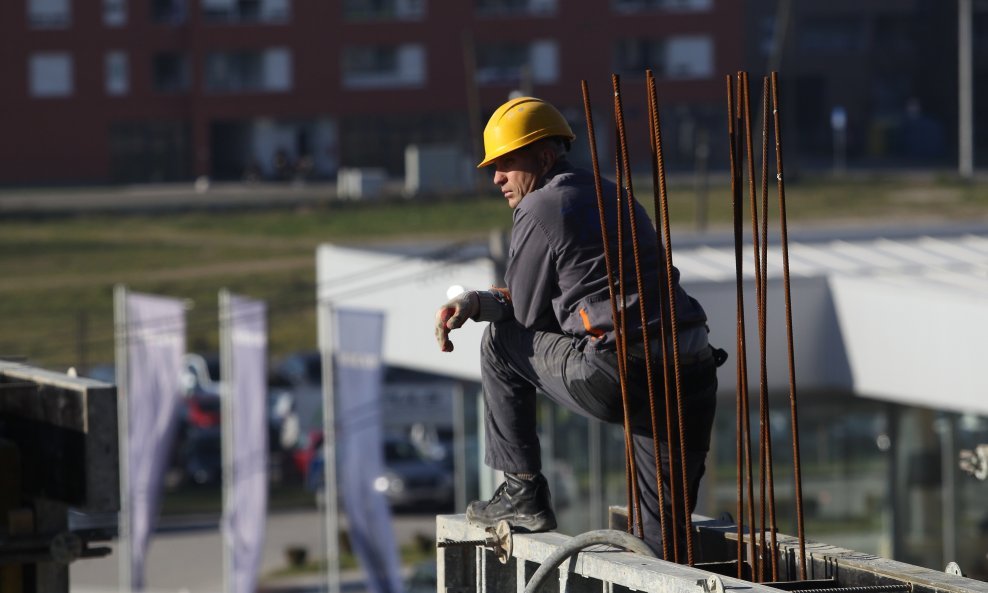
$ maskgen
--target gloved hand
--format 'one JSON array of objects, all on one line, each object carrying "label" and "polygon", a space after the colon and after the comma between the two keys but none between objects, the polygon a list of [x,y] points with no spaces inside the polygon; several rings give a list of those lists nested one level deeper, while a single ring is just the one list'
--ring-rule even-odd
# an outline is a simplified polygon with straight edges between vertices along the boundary
[{"label": "gloved hand", "polygon": [[480,311],[479,297],[475,291],[466,291],[450,300],[437,311],[435,327],[435,337],[442,352],[451,352],[454,348],[448,337],[450,331],[461,327],[468,319],[476,316]]}]

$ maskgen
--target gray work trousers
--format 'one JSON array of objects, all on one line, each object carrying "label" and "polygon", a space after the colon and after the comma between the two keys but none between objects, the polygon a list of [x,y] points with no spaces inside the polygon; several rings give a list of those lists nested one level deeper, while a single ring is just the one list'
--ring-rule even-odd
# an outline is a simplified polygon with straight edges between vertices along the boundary
[{"label": "gray work trousers", "polygon": [[[513,320],[489,323],[481,345],[482,380],[485,400],[486,464],[492,468],[511,473],[533,473],[541,471],[541,453],[536,424],[536,394],[539,390],[555,402],[576,413],[611,423],[623,423],[623,408],[616,354],[610,351],[576,350],[571,337],[556,333],[528,330]],[[653,437],[645,361],[632,353],[642,349],[629,346],[627,389],[645,540],[661,558],[663,553]],[[709,445],[716,403],[716,366],[712,357],[681,369],[686,451],[686,468],[691,513],[695,508],[698,489]],[[657,375],[656,403],[665,507],[667,542],[671,542],[671,499],[661,362],[653,365],[653,374]],[[680,485],[676,494],[680,561],[685,561],[682,502],[683,496]],[[676,484],[682,484],[678,453],[675,460]],[[678,443],[678,431],[674,424],[674,438]],[[661,352],[651,353],[661,361]],[[671,560],[673,551],[670,544],[668,553]]]}]

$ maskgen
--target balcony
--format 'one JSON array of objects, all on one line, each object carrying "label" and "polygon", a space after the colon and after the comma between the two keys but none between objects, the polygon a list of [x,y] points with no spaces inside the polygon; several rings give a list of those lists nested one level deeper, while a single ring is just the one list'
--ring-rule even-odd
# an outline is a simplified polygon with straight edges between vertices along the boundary
[{"label": "balcony", "polygon": [[212,52],[206,56],[204,75],[204,87],[207,92],[218,93],[286,92],[292,89],[292,55],[289,49],[282,48],[270,48],[263,51]]},{"label": "balcony", "polygon": [[71,26],[71,9],[67,0],[31,0],[28,4],[28,15],[27,15],[29,27],[33,29],[62,29]]},{"label": "balcony", "polygon": [[345,0],[343,5],[344,19],[349,22],[396,21],[418,21],[424,19],[426,15],[426,0]]},{"label": "balcony", "polygon": [[397,46],[352,46],[343,49],[343,87],[354,90],[363,89],[382,89],[420,87],[424,85],[426,78],[424,48],[416,43]]},{"label": "balcony", "polygon": [[292,14],[290,0],[202,0],[201,8],[204,21],[213,24],[280,24],[289,22]]},{"label": "balcony", "polygon": [[619,13],[632,13],[663,11],[670,12],[704,12],[712,10],[713,6],[713,0],[614,0],[613,3],[614,10]]},{"label": "balcony", "polygon": [[476,0],[476,12],[479,17],[538,17],[555,15],[557,10],[557,0]]}]

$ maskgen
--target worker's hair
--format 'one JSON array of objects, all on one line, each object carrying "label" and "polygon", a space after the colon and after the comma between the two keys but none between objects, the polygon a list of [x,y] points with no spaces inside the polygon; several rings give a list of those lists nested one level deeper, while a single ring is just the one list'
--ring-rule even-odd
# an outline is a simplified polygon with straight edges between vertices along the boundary
[{"label": "worker's hair", "polygon": [[542,139],[534,144],[533,143],[533,148],[537,146],[546,146],[552,150],[557,160],[566,156],[570,149],[571,144],[568,138],[560,136],[551,136]]}]

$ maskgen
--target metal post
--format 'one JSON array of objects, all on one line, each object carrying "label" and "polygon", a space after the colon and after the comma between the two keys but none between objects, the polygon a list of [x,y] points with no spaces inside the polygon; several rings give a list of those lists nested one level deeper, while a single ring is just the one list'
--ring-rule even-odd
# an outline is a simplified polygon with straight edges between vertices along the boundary
[{"label": "metal post", "polygon": [[594,419],[588,419],[588,445],[589,463],[588,470],[589,474],[590,522],[590,529],[600,529],[606,527],[606,519],[604,511],[603,480],[601,459],[602,455],[601,428],[601,421]]},{"label": "metal post", "polygon": [[118,444],[120,503],[120,510],[118,524],[118,587],[121,592],[129,592],[132,587],[132,566],[133,556],[131,546],[131,506],[129,485],[129,348],[127,301],[128,289],[123,285],[115,285],[114,292],[115,331],[115,378],[117,385]]},{"label": "metal post", "polygon": [[337,502],[335,412],[335,405],[333,355],[334,338],[333,333],[333,309],[330,301],[319,301],[317,314],[323,379],[322,389],[323,399],[323,425],[324,435],[322,448],[324,459],[324,490],[326,514],[325,527],[327,562],[327,590],[331,593],[341,592],[339,548],[339,516]]},{"label": "metal post", "polygon": [[942,540],[943,552],[942,565],[957,561],[957,531],[956,526],[958,522],[957,507],[957,491],[956,487],[957,473],[957,454],[955,438],[955,428],[953,416],[948,414],[934,423],[940,438],[941,460],[941,484]]},{"label": "metal post", "polygon": [[964,179],[970,179],[973,175],[973,94],[972,71],[973,58],[972,53],[972,21],[973,17],[972,0],[959,0],[958,9],[958,84],[959,108],[958,131],[959,175]]},{"label": "metal post", "polygon": [[233,467],[234,445],[233,406],[232,379],[234,375],[233,362],[232,324],[230,318],[230,294],[228,290],[220,289],[218,297],[219,302],[220,364],[221,435],[222,453],[222,493],[223,505],[221,530],[223,546],[223,576],[224,590],[228,593],[235,593],[232,572],[233,553],[231,547],[232,542],[226,537],[232,507],[230,497],[234,482]]},{"label": "metal post", "polygon": [[455,509],[465,509],[467,502],[467,466],[466,451],[464,386],[461,382],[457,382],[453,388],[452,398],[453,408],[452,412],[453,418],[454,492]]}]

